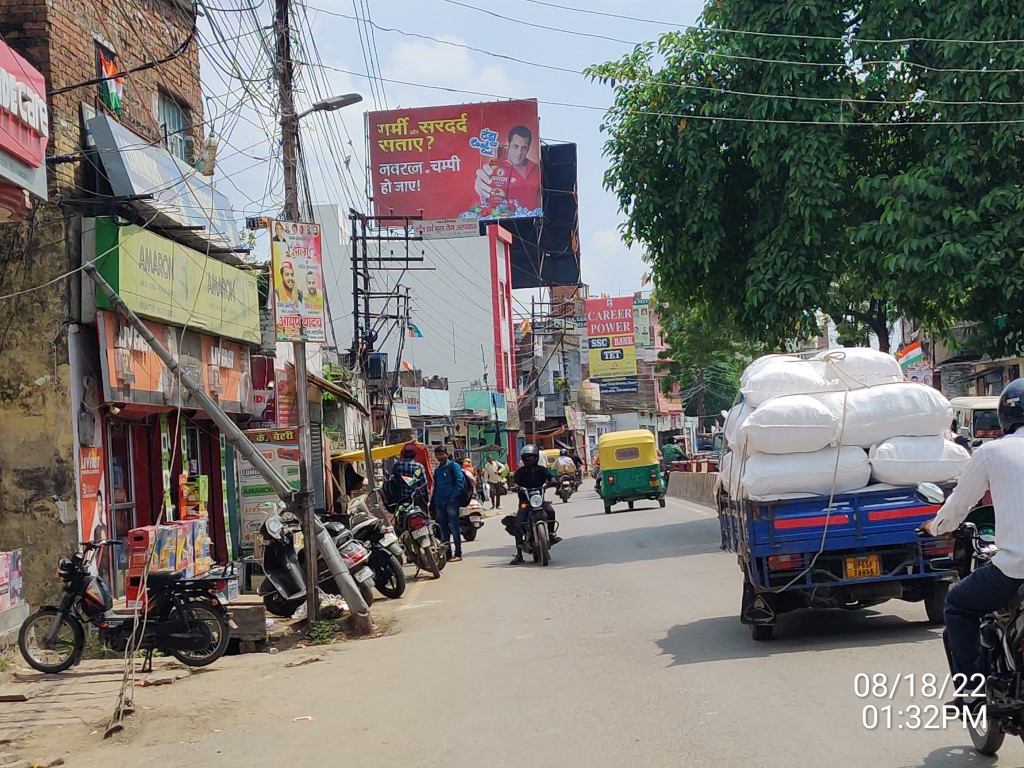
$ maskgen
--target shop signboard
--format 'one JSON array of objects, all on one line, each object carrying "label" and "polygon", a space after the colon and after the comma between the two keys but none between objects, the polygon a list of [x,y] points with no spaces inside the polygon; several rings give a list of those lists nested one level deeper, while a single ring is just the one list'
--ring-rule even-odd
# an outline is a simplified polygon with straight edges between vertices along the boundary
[{"label": "shop signboard", "polygon": [[409,416],[420,416],[420,388],[416,387],[402,387],[402,399],[408,407]]},{"label": "shop signboard", "polygon": [[[48,141],[49,116],[44,76],[24,58],[0,40],[0,178],[43,199],[47,200],[47,184],[45,153]],[[23,196],[4,194],[0,201],[0,209],[10,214],[21,214],[24,208]],[[10,215],[0,218],[11,219]]]},{"label": "shop signboard", "polygon": [[417,234],[427,239],[479,235],[478,220],[542,216],[539,120],[536,100],[505,101],[391,110],[368,113],[367,122],[371,182],[376,213],[383,216],[400,211],[421,211],[424,221],[418,224]]},{"label": "shop signboard", "polygon": [[[148,230],[133,225],[118,227],[108,217],[96,220],[97,269],[131,309],[141,316],[226,338],[256,344],[260,342],[259,303],[256,273],[230,266]],[[112,303],[96,288],[96,306],[109,309]]]},{"label": "shop signboard", "polygon": [[[621,392],[636,392],[637,367],[634,328],[634,300],[632,296],[592,299],[587,300],[587,330],[589,353],[589,378],[602,382],[602,393]],[[613,389],[606,388],[605,383],[617,382],[617,387]]]},{"label": "shop signboard", "polygon": [[649,307],[649,299],[640,293],[636,293],[633,300],[634,312],[635,346],[639,349],[647,349],[653,347],[653,338],[650,308]]},{"label": "shop signboard", "polygon": [[[280,499],[271,486],[255,468],[241,454],[237,454],[238,485],[241,502],[240,516],[241,524],[241,549],[250,555],[261,541],[259,530],[265,518],[265,512],[260,508],[262,504],[276,502]],[[260,453],[294,490],[300,489],[298,435],[296,428],[284,429],[246,430],[244,434],[253,442]]]},{"label": "shop signboard", "polygon": [[[196,407],[191,398],[136,329],[117,313],[100,310],[97,315],[105,402],[164,407],[185,404]],[[178,359],[182,366],[227,413],[250,413],[252,409],[252,391],[248,350],[238,343],[185,331],[144,319],[145,326]]]},{"label": "shop signboard", "polygon": [[104,498],[104,453],[102,447],[90,447],[84,446],[79,448],[78,470],[79,492],[79,520],[81,541],[91,541],[107,538],[109,531],[108,511]]},{"label": "shop signboard", "polygon": [[276,335],[277,341],[302,341],[321,344],[326,342],[324,287],[322,268],[321,229],[317,224],[271,221],[272,274]]}]

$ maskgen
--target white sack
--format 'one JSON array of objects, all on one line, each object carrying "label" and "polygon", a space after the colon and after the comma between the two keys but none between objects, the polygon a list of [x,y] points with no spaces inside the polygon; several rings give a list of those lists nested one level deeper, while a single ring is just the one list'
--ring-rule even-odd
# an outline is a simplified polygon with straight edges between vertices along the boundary
[{"label": "white sack", "polygon": [[754,412],[754,408],[747,401],[735,405],[728,413],[723,429],[729,447],[734,451],[738,453],[742,453],[743,449],[741,442],[742,437],[741,428],[746,418]]},{"label": "white sack", "polygon": [[935,388],[916,383],[901,383],[827,394],[821,400],[841,420],[841,444],[867,449],[892,437],[909,437],[942,435],[949,427],[952,420],[952,408],[948,400]]},{"label": "white sack", "polygon": [[818,451],[835,444],[838,439],[839,419],[817,398],[806,395],[790,395],[773,399],[760,406],[742,423],[741,432],[745,437],[748,451],[772,454],[805,453]]},{"label": "white sack", "polygon": [[[719,462],[718,480],[727,492],[730,492],[736,478],[733,474],[738,473],[738,461],[737,454],[730,451],[726,453]],[[734,460],[737,462],[734,468]]]},{"label": "white sack", "polygon": [[875,482],[906,486],[924,482],[942,483],[958,479],[971,457],[966,449],[940,436],[924,437],[895,437],[881,443],[871,449],[869,459],[872,469],[872,476]]},{"label": "white sack", "polygon": [[[801,493],[824,495],[844,493],[861,488],[868,484],[871,472],[866,453],[858,447],[826,448],[814,453],[776,455],[756,453],[748,456],[743,472],[742,491],[749,497],[763,498],[780,494]],[[837,453],[839,457],[837,472]]]},{"label": "white sack", "polygon": [[767,365],[785,362],[801,362],[800,358],[791,355],[775,354],[769,354],[758,358],[751,363],[746,367],[741,375],[740,383],[741,389],[746,385],[750,378],[762,368]]},{"label": "white sack", "polygon": [[752,406],[757,407],[775,397],[800,394],[824,393],[831,389],[823,376],[824,364],[801,361],[787,361],[785,362],[771,362],[760,367],[749,377],[745,385],[741,384],[741,391],[746,399]]},{"label": "white sack", "polygon": [[822,351],[811,359],[815,361],[822,361],[826,364],[825,377],[828,382],[837,389],[854,389],[901,382],[905,380],[900,365],[893,355],[868,348],[843,348]]}]

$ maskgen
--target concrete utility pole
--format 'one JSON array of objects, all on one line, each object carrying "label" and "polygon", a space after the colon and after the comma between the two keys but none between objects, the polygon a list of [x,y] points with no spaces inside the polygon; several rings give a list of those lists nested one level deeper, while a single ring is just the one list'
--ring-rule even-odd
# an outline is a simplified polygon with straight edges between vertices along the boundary
[{"label": "concrete utility pole", "polygon": [[[300,505],[306,551],[307,613],[309,622],[315,620],[319,606],[316,586],[318,582],[317,522],[314,510],[310,471],[312,456],[311,428],[308,391],[306,344],[304,340],[293,341],[293,354],[296,379],[296,410],[299,444],[300,491],[297,500]],[[281,114],[283,172],[285,197],[284,204],[284,216],[289,221],[296,222],[300,219],[298,199],[297,166],[298,144],[298,121],[301,116],[295,113],[293,86],[293,64],[291,55],[290,0],[275,0],[276,75],[278,83]],[[338,583],[354,615],[368,615],[368,609],[354,581],[346,570],[344,584]],[[361,100],[357,94],[317,103],[310,111],[333,110]],[[337,553],[330,542],[323,553],[328,560]]]}]

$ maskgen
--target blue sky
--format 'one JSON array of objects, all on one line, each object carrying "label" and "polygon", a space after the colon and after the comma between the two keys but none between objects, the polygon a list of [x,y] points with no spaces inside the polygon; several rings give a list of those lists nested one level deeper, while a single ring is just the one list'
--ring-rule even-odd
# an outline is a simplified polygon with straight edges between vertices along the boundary
[{"label": "blue sky", "polygon": [[[330,93],[361,92],[365,103],[325,117],[305,118],[302,128],[310,161],[314,202],[336,202],[363,183],[363,108],[385,107],[374,95],[365,74],[367,67],[358,23],[349,17],[364,16],[367,7],[375,24],[521,59],[575,70],[626,54],[633,45],[583,36],[587,33],[634,41],[650,40],[673,26],[594,16],[564,6],[691,25],[704,5],[696,0],[569,0],[558,9],[526,0],[412,0],[294,0],[304,6],[323,66],[299,67],[299,109],[315,100],[311,86],[314,76],[323,76],[317,87]],[[601,110],[551,105],[544,101],[606,107],[611,101],[611,90],[572,74],[539,68],[400,33],[375,30],[376,56],[383,77],[397,82],[383,82],[387,108],[488,100],[484,97],[432,89],[428,86],[540,100],[542,138],[579,144],[579,195],[583,278],[593,292],[628,293],[638,290],[644,269],[639,252],[625,249],[617,228],[622,219],[614,199],[601,185],[606,162],[602,155]],[[258,73],[257,37],[253,34],[214,51],[216,62],[204,55],[203,82],[208,96],[207,114],[218,131],[231,128],[220,151],[218,175],[232,176],[221,188],[243,214],[272,213],[282,197],[275,148],[265,139],[269,122],[266,108],[252,107],[238,85],[228,94],[218,67]],[[226,38],[245,32],[245,14],[212,12]],[[337,167],[347,159],[351,173],[342,183]],[[265,1],[257,13],[267,24],[272,3]],[[529,26],[535,24],[575,31],[571,35]],[[517,21],[499,19],[475,9],[485,9]],[[312,50],[297,55],[313,61]],[[239,116],[225,121],[224,110]],[[236,61],[227,61],[228,48]]]}]

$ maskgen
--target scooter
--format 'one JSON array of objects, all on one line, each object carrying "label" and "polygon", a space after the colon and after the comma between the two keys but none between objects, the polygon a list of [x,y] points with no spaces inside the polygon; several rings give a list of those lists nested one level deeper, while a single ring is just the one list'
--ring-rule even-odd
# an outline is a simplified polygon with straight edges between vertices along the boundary
[{"label": "scooter", "polygon": [[143,670],[151,670],[153,651],[168,652],[184,664],[193,667],[207,666],[221,657],[227,649],[233,620],[227,609],[229,581],[227,574],[187,579],[180,573],[150,573],[147,578],[145,601],[137,614],[121,616],[108,613],[113,607],[112,595],[93,567],[94,553],[103,547],[124,545],[120,540],[82,542],[73,557],[60,559],[57,572],[63,583],[63,594],[59,606],[43,606],[24,621],[20,629],[18,641],[22,657],[36,670],[50,674],[64,671],[81,661],[86,639],[83,624],[95,625],[103,645],[121,653],[141,633],[139,648],[147,652]]},{"label": "scooter", "polygon": [[374,583],[377,590],[386,597],[394,599],[401,597],[406,587],[404,568],[405,551],[393,527],[386,521],[371,512],[366,504],[365,497],[360,497],[351,501],[348,508],[349,522],[353,536],[363,544],[370,551],[369,566],[374,571]]},{"label": "scooter", "polygon": [[[276,514],[269,514],[260,529],[263,540],[260,559],[265,578],[258,591],[268,612],[276,616],[290,618],[306,599],[304,552],[296,553],[293,536],[301,531],[301,522],[290,516],[286,519]],[[352,538],[351,533],[340,522],[324,523],[354,579],[366,604],[371,606],[373,598],[374,573],[368,566],[369,552]],[[338,587],[324,559],[318,556],[318,583],[327,593],[336,594]]]},{"label": "scooter", "polygon": [[471,542],[475,540],[477,536],[478,529],[484,525],[482,513],[482,506],[478,500],[472,499],[469,505],[460,509],[460,529],[462,537],[464,541]]}]

